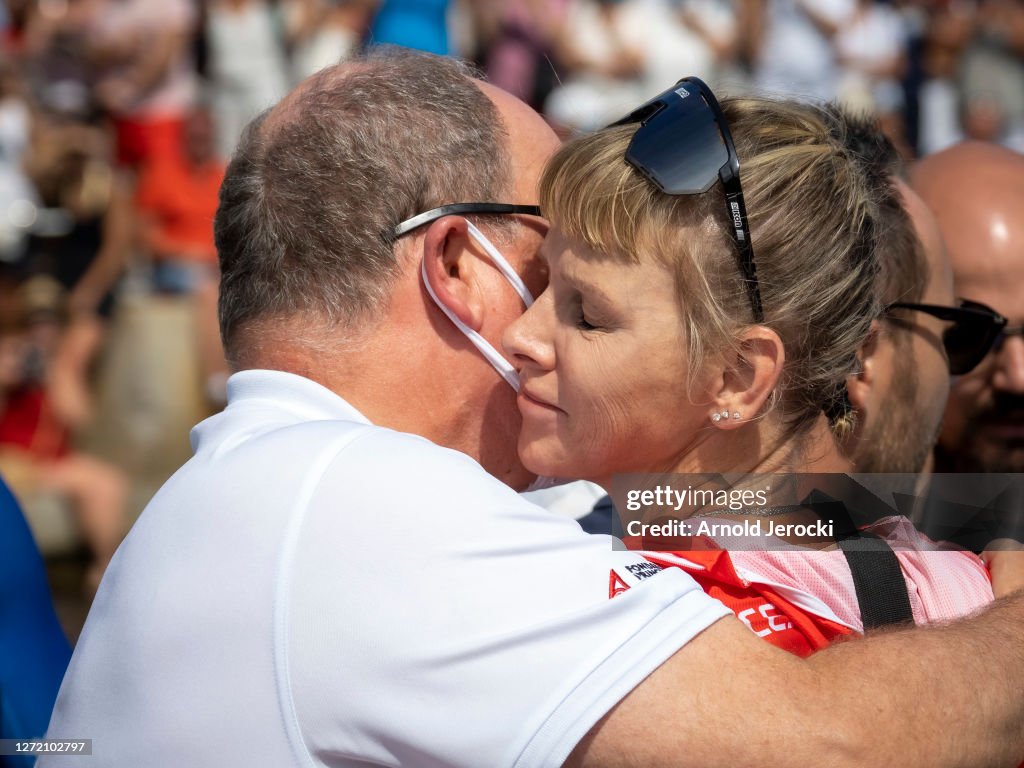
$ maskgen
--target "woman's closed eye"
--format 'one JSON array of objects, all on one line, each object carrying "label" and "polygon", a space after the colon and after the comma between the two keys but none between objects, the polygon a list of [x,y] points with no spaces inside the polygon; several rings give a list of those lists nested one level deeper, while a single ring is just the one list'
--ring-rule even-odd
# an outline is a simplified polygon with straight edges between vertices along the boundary
[{"label": "woman's closed eye", "polygon": [[615,323],[604,313],[592,306],[588,306],[586,302],[581,299],[576,306],[574,310],[575,324],[578,329],[585,332],[605,332],[613,330]]},{"label": "woman's closed eye", "polygon": [[587,308],[584,303],[583,298],[580,294],[575,293],[567,298],[566,305],[566,319],[572,323],[577,329],[587,332],[601,330],[601,323],[593,311]]},{"label": "woman's closed eye", "polygon": [[581,305],[577,312],[577,318],[576,325],[580,330],[587,331],[592,331],[599,330],[601,326],[594,322],[591,322],[582,306]]},{"label": "woman's closed eye", "polygon": [[615,315],[611,308],[606,306],[607,300],[603,295],[594,295],[589,291],[584,291],[570,284],[556,287],[556,304],[561,322],[567,326],[571,326],[584,333],[613,331],[617,324],[614,320]]}]

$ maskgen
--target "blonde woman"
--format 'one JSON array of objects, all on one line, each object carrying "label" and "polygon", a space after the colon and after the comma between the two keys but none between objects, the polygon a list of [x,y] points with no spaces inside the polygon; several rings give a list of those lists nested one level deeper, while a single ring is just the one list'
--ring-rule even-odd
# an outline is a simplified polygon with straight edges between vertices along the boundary
[{"label": "blonde woman", "polygon": [[[613,126],[566,145],[552,160],[541,183],[541,208],[553,225],[542,250],[550,269],[550,287],[505,335],[505,345],[520,374],[521,455],[526,467],[542,475],[590,479],[611,492],[613,474],[847,472],[852,468],[837,444],[853,427],[845,381],[858,369],[858,351],[882,314],[876,247],[883,234],[880,202],[887,190],[842,140],[842,118],[821,108],[759,99],[725,100],[721,106],[704,83],[689,77]],[[692,553],[654,558],[658,564],[686,567],[709,592],[724,601],[760,635],[801,655],[873,625],[860,613],[854,578],[834,542],[821,541],[814,552],[775,539],[766,551]],[[965,614],[993,599],[983,564],[970,553],[906,551],[897,553],[909,596],[906,615],[919,621]],[[771,514],[774,523],[808,523],[816,519],[813,510],[798,507],[743,511],[748,515]],[[946,323],[921,311],[910,319],[940,339]],[[962,317],[994,328],[999,317]],[[940,349],[933,364],[945,365]]]}]

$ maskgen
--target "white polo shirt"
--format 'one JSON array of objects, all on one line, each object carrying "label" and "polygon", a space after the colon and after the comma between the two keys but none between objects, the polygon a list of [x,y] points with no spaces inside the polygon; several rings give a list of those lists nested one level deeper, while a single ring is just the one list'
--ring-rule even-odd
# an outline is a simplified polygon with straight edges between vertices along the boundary
[{"label": "white polo shirt", "polygon": [[[729,612],[679,569],[656,571],[633,553],[613,552],[609,537],[584,535],[575,522],[529,504],[466,456],[414,436],[374,426],[337,395],[307,379],[281,372],[245,371],[230,378],[227,410],[197,425],[191,436],[195,455],[155,496],[119,550],[100,588],[60,692],[48,737],[93,739],[93,756],[44,758],[39,765],[201,766],[557,766],[611,707],[697,633]],[[609,584],[620,580],[634,587],[609,600]]]}]

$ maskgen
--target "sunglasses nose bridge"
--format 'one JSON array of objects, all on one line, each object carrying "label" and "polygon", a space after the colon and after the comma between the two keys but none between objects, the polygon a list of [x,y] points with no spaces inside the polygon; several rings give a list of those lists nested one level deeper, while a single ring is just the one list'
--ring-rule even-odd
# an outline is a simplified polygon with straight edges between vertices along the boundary
[{"label": "sunglasses nose bridge", "polygon": [[997,351],[1001,349],[1007,342],[1013,338],[1024,339],[1024,325],[1013,327],[1005,327],[1001,329],[994,343],[993,348]]},{"label": "sunglasses nose bridge", "polygon": [[992,380],[993,386],[1001,390],[1018,394],[1024,394],[1024,329],[1018,328],[1004,330],[1000,337],[994,350],[995,363]]}]

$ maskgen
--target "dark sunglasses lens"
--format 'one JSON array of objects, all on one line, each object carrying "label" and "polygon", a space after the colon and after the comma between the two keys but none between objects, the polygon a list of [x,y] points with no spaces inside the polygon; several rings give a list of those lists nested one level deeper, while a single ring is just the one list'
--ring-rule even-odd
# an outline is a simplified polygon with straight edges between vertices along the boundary
[{"label": "dark sunglasses lens", "polygon": [[957,321],[943,333],[943,342],[949,362],[950,374],[962,375],[970,372],[981,362],[991,349],[1000,329],[994,322],[979,319]]},{"label": "dark sunglasses lens", "polygon": [[663,97],[665,106],[637,130],[626,153],[626,160],[649,178],[663,192],[673,195],[691,195],[706,192],[718,179],[719,170],[728,162],[728,152],[712,111],[701,97],[698,89],[692,86],[692,92],[682,85],[676,90]]}]

